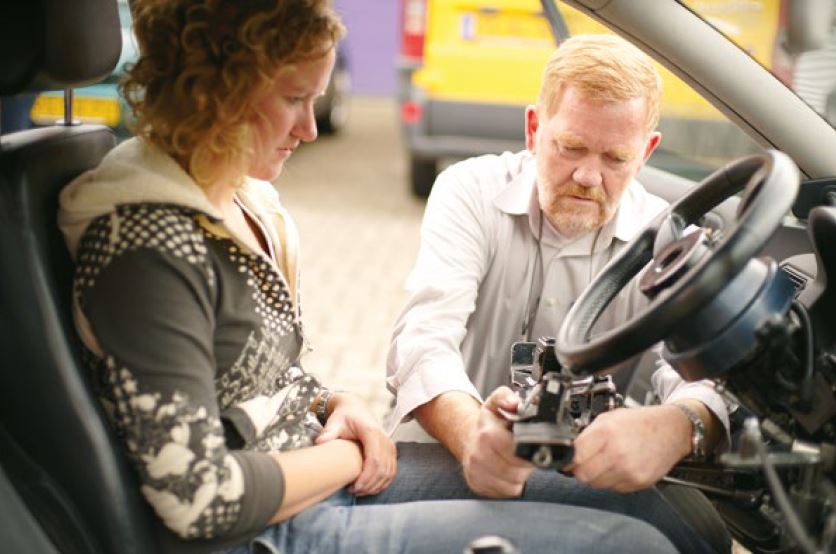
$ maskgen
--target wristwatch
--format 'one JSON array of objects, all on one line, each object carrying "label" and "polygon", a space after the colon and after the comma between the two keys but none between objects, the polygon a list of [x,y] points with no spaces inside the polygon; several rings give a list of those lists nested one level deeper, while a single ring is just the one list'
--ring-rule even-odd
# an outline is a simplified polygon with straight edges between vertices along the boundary
[{"label": "wristwatch", "polygon": [[329,389],[322,387],[317,400],[317,404],[315,410],[315,414],[317,418],[322,425],[325,425],[328,417],[327,407],[329,400],[334,396],[335,392]]},{"label": "wristwatch", "polygon": [[696,412],[685,404],[675,403],[673,405],[680,409],[688,418],[692,422],[691,439],[691,451],[690,458],[699,460],[704,459],[706,455],[705,442],[705,426],[702,420]]}]

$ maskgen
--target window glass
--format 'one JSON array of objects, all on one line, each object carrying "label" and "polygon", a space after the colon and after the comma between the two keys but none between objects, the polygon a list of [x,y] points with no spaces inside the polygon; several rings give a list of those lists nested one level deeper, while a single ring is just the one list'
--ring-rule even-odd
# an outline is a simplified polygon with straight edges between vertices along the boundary
[{"label": "window glass", "polygon": [[728,37],[771,72],[832,125],[836,122],[836,28],[833,21],[836,16],[836,0],[799,1],[787,0],[752,0],[731,2],[727,0],[679,0]]},{"label": "window glass", "polygon": [[[663,82],[663,97],[659,128],[663,138],[648,164],[694,180],[699,180],[726,162],[762,150],[753,140],[685,83],[661,65],[657,63]],[[779,2],[749,0],[737,2],[725,0],[683,1],[716,27],[738,38],[743,47],[759,60],[771,56],[776,35]],[[571,34],[612,32],[579,11],[560,3],[559,7]],[[786,67],[782,59],[776,67]]]},{"label": "window glass", "polygon": [[[679,0],[686,6],[734,42],[793,91],[832,125],[836,122],[836,33],[834,29],[834,16],[836,12],[836,1],[824,0],[813,2],[803,2],[795,0]],[[723,121],[714,109],[715,114],[704,117],[693,129],[697,133],[693,153],[699,159],[721,161],[713,155],[712,149],[729,152],[730,157],[745,154],[747,150],[755,148],[748,139],[737,139],[743,133],[739,131],[718,134],[716,139],[712,138],[706,151],[701,145],[703,136],[701,128],[707,126],[707,121]],[[671,145],[667,135],[664,142],[675,151],[691,146],[683,143]],[[676,125],[679,118],[668,118],[666,126]]]}]

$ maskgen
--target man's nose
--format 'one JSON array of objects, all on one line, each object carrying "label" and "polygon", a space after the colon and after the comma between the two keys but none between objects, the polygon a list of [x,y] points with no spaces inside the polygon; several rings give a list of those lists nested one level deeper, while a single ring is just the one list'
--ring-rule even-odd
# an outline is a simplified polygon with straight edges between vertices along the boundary
[{"label": "man's nose", "polygon": [[573,180],[580,185],[588,187],[594,187],[601,186],[603,178],[600,166],[595,160],[589,159],[584,159],[576,168],[572,175]]}]

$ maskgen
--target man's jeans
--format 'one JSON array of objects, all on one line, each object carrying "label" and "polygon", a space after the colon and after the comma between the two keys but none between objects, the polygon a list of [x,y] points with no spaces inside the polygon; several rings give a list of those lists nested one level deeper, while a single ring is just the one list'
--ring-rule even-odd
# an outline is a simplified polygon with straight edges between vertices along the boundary
[{"label": "man's jeans", "polygon": [[[677,511],[659,490],[655,488],[628,494],[593,488],[581,483],[575,479],[552,470],[537,469],[528,480],[521,498],[516,501],[540,502],[592,508],[626,515],[649,523],[661,531],[681,553],[714,553],[714,549],[682,519]],[[363,497],[356,499],[359,505],[369,501],[378,504],[441,498],[470,499],[480,498],[470,491],[463,476],[460,463],[439,443],[398,443],[398,474],[396,479],[397,487],[392,486],[374,497]]]},{"label": "man's jeans", "polygon": [[499,535],[511,541],[521,554],[545,552],[707,552],[709,547],[675,513],[656,490],[626,495],[592,489],[555,472],[537,471],[528,482],[522,501],[479,500],[468,490],[457,461],[439,444],[398,443],[398,475],[392,485],[380,494],[372,497],[355,497],[343,490],[286,521],[266,529],[248,544],[227,551],[231,554],[304,553],[312,552],[381,553],[443,552],[460,553],[473,540],[486,535]]}]

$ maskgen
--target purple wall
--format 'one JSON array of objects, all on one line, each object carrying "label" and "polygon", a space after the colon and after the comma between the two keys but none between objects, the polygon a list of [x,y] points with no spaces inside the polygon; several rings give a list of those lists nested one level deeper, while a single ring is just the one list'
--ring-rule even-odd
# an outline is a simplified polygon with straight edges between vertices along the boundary
[{"label": "purple wall", "polygon": [[399,47],[399,26],[400,0],[336,0],[335,5],[348,31],[344,46],[347,50],[354,92],[362,94],[389,95],[395,92],[396,83],[395,62]]}]

